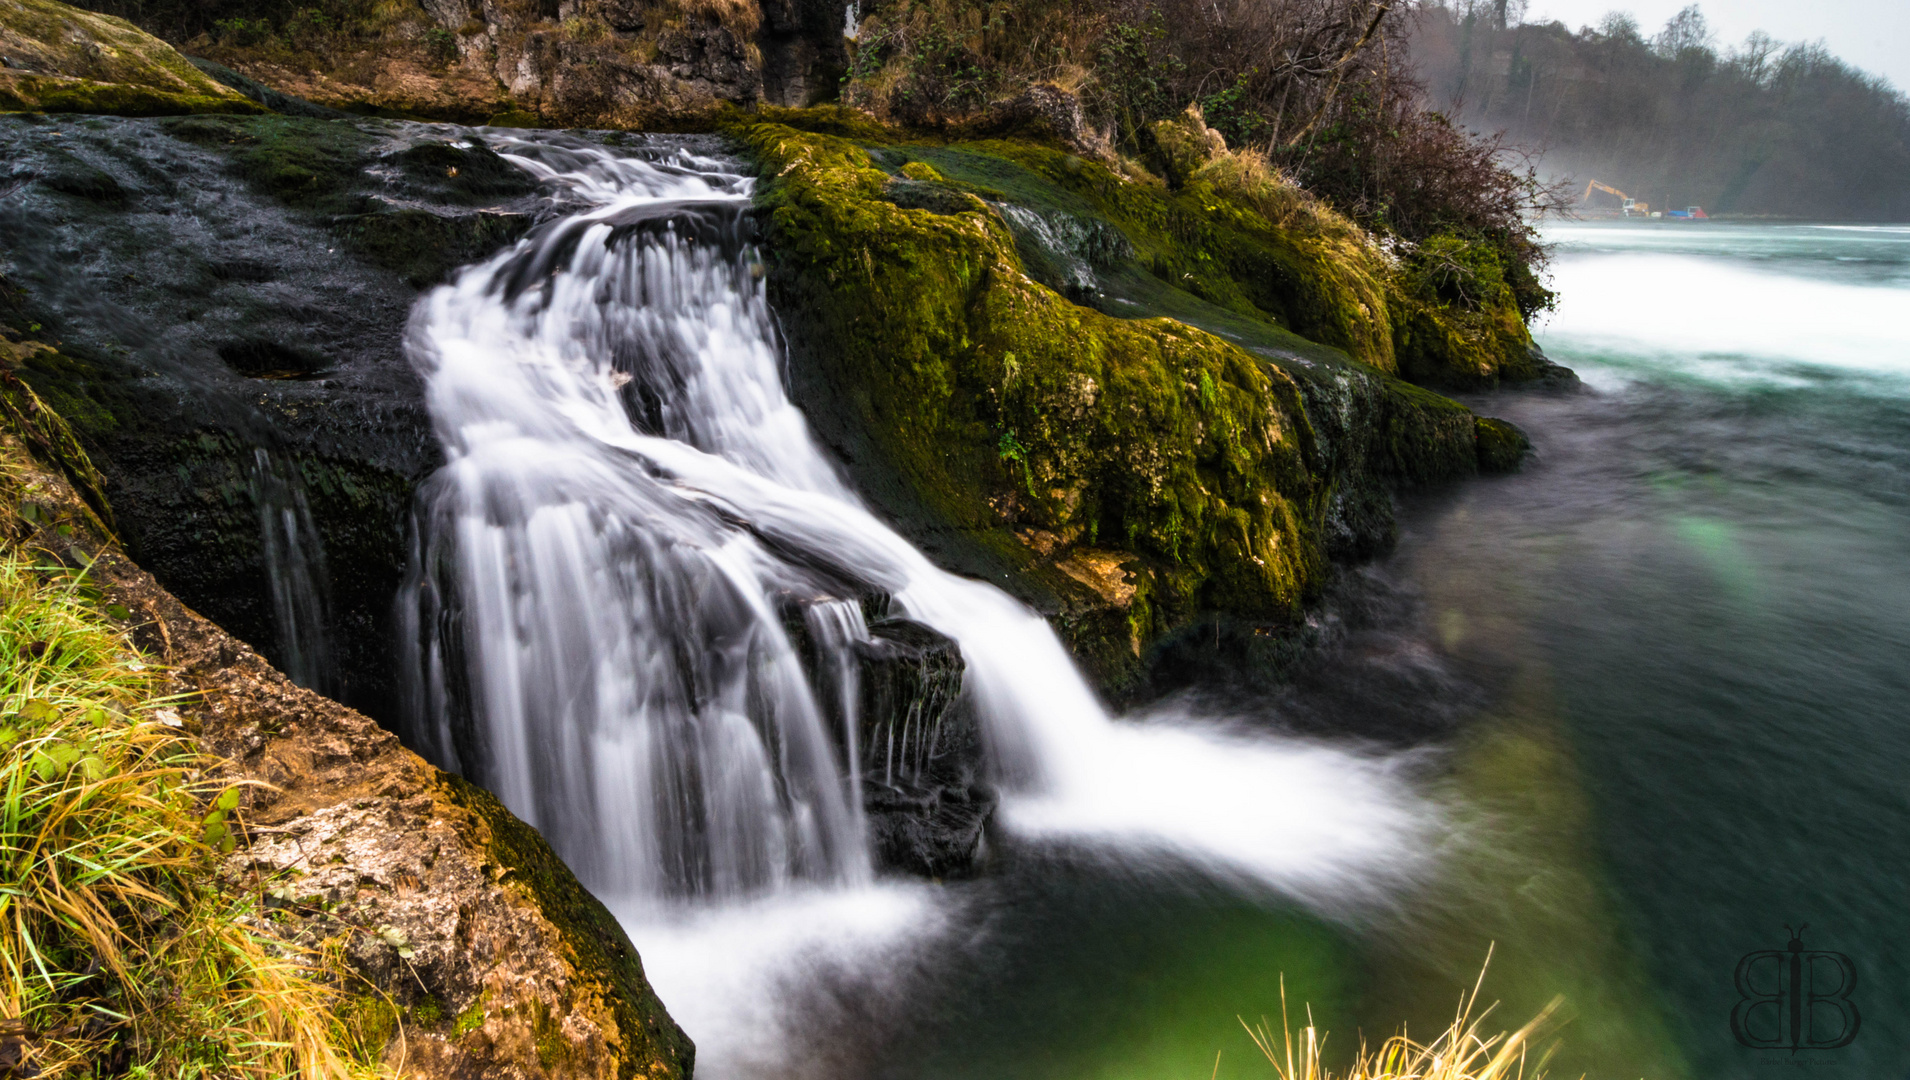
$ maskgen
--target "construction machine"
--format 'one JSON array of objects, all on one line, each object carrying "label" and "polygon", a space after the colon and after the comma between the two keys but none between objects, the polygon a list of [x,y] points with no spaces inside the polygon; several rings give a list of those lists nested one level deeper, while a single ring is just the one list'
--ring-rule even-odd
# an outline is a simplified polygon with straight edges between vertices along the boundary
[{"label": "construction machine", "polygon": [[1581,204],[1588,204],[1595,189],[1619,198],[1621,204],[1619,209],[1624,216],[1648,216],[1649,208],[1647,203],[1633,199],[1620,190],[1591,178],[1588,183],[1584,193],[1581,197]]}]

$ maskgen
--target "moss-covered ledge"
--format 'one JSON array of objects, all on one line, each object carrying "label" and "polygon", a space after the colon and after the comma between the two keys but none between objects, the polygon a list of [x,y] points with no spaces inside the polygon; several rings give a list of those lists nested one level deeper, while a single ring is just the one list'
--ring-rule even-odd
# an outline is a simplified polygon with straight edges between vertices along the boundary
[{"label": "moss-covered ledge", "polygon": [[147,116],[201,113],[260,113],[268,110],[205,75],[167,44],[121,18],[86,11],[52,0],[0,0],[0,51],[8,61],[0,71],[0,110]]},{"label": "moss-covered ledge", "polygon": [[[1479,468],[1472,412],[1287,330],[1249,295],[1357,298],[1361,263],[1284,239],[1262,217],[1256,250],[1294,252],[1278,288],[1256,280],[1224,238],[1244,210],[1218,201],[1194,211],[1160,188],[1125,181],[1100,166],[1033,143],[997,142],[927,146],[805,131],[786,123],[737,123],[731,128],[760,167],[759,212],[767,235],[772,295],[790,330],[798,396],[825,438],[845,454],[880,507],[946,563],[1004,581],[1047,609],[1081,659],[1117,696],[1137,678],[1145,648],[1180,627],[1211,615],[1275,628],[1293,622],[1326,583],[1330,556],[1359,550],[1338,533],[1387,534],[1392,526],[1386,484],[1439,482]],[[1250,327],[1227,338],[1171,318],[1123,318],[1071,300],[1032,277],[1004,205],[1051,210],[1072,200],[1077,219],[1112,222],[1139,256],[1213,264],[1214,300],[1164,286],[1190,305]],[[1365,312],[1348,318],[1349,337],[1320,320],[1308,326],[1388,362],[1375,292]]]}]

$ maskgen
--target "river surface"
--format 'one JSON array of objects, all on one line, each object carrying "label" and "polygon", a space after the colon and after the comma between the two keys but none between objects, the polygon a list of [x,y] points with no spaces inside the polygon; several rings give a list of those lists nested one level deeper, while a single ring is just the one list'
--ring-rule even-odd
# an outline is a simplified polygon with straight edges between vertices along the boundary
[{"label": "river surface", "polygon": [[[1662,1024],[1667,1062],[1698,1078],[1797,1075],[1897,1078],[1910,1074],[1910,909],[1904,890],[1910,823],[1910,227],[1606,224],[1555,227],[1559,308],[1539,334],[1550,354],[1579,371],[1594,392],[1563,398],[1508,394],[1474,403],[1526,427],[1540,460],[1515,478],[1477,483],[1416,506],[1393,567],[1419,587],[1442,647],[1462,664],[1505,671],[1508,726],[1555,745],[1561,771],[1582,792],[1586,862]],[[1841,954],[1855,971],[1860,1030],[1846,1048],[1791,1051],[1744,1047],[1731,1028],[1741,957],[1786,946],[1802,925],[1803,950]],[[1784,1038],[1777,1008],[1751,1008],[1740,1032],[1753,1044]],[[1836,1042],[1847,1008],[1825,1001],[1800,1041]],[[1835,992],[1841,961],[1819,958],[1819,992]],[[1773,993],[1770,960],[1748,977],[1754,996]]]},{"label": "river surface", "polygon": [[[1330,1057],[1400,1029],[1434,1033],[1485,963],[1493,1026],[1516,1026],[1559,997],[1552,1074],[1602,1077],[1901,1076],[1910,1068],[1909,929],[1898,866],[1910,847],[1910,336],[1910,229],[1696,225],[1562,226],[1547,349],[1586,377],[1584,394],[1493,394],[1472,402],[1529,430],[1538,455],[1522,473],[1414,496],[1394,555],[1342,574],[1314,625],[1319,646],[1285,689],[1176,698],[1124,717],[1106,714],[1042,621],[988,585],[943,574],[862,506],[783,394],[773,325],[742,216],[752,182],[711,148],[662,140],[619,152],[553,135],[498,140],[514,161],[565,191],[576,212],[431,295],[414,316],[412,345],[449,463],[432,486],[413,581],[414,745],[486,783],[546,834],[628,926],[660,995],[695,1041],[703,1080],[1095,1080],[1271,1076],[1240,1026],[1288,1007],[1330,1031]],[[878,875],[867,855],[853,769],[837,762],[774,605],[854,615],[840,582],[853,578],[960,643],[1003,797],[986,871],[969,881],[931,882]],[[1772,973],[1796,929],[1821,1000],[1800,1040],[1833,1043],[1861,1016],[1848,1046],[1792,1051],[1784,1008],[1739,1001],[1783,988]]]}]

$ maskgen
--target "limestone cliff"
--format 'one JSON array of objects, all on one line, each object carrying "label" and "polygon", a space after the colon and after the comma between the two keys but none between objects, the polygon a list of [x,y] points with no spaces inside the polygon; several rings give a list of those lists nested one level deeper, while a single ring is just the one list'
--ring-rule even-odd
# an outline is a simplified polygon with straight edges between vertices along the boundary
[{"label": "limestone cliff", "polygon": [[286,93],[352,111],[441,119],[596,127],[677,126],[707,115],[722,103],[805,104],[832,94],[848,60],[843,38],[844,6],[824,0],[437,0],[373,6],[331,0],[309,5],[143,3],[91,0],[84,6],[130,16],[195,55],[211,58]]}]

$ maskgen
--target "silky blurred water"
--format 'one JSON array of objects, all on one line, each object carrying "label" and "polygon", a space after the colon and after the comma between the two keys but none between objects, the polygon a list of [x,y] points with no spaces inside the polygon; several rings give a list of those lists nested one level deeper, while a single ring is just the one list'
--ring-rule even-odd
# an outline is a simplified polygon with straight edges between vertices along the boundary
[{"label": "silky blurred water", "polygon": [[[781,391],[768,312],[739,216],[748,179],[662,143],[642,159],[546,137],[508,145],[525,166],[567,180],[578,214],[436,293],[420,310],[415,346],[449,455],[437,532],[458,542],[420,551],[420,641],[442,621],[427,592],[467,598],[476,717],[427,710],[413,738],[481,774],[552,837],[625,921],[663,998],[697,1043],[703,1078],[1095,1080],[1265,1076],[1240,1019],[1313,1015],[1340,1051],[1398,1030],[1436,1031],[1491,949],[1492,1027],[1512,1027],[1562,996],[1552,1075],[1749,1077],[1807,1064],[1819,1076],[1895,1076],[1910,1068],[1901,860],[1910,849],[1910,337],[1910,228],[1627,224],[1557,227],[1559,307],[1541,333],[1548,351],[1586,377],[1587,393],[1506,392],[1473,402],[1528,429],[1538,456],[1522,473],[1414,496],[1392,557],[1345,573],[1317,618],[1324,644],[1284,690],[1214,688],[1121,718],[1106,714],[1040,619],[991,588],[937,571],[843,487]],[[960,640],[1005,800],[985,872],[959,883],[873,878],[861,850],[852,765],[831,760],[770,602],[791,595],[826,615],[846,603],[809,566],[892,590],[903,610]],[[1784,946],[1803,923],[1806,947],[1850,957],[1864,1026],[1848,1048],[1791,1052],[1740,1047],[1730,1031],[1739,957]],[[737,687],[781,679],[714,720],[689,695],[652,702],[675,666],[726,655]],[[655,778],[709,773],[709,828],[673,825],[685,803]],[[460,665],[432,652],[420,699],[456,701]],[[646,845],[733,872],[658,877]],[[803,760],[752,751],[751,729],[816,746]],[[676,585],[722,578],[728,607]],[[715,727],[738,738],[695,742],[653,734]]]}]

